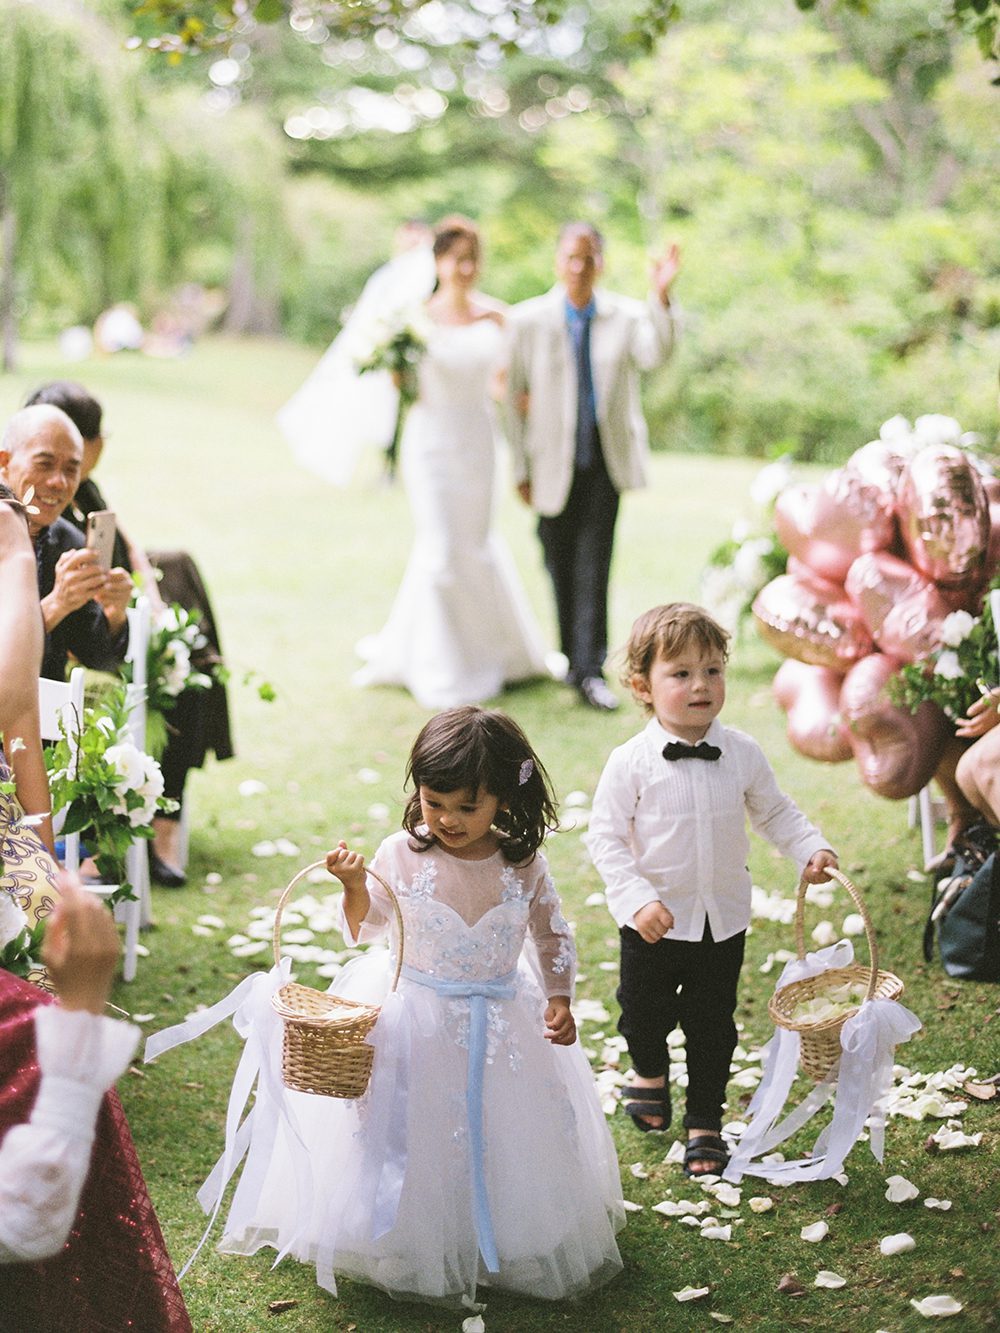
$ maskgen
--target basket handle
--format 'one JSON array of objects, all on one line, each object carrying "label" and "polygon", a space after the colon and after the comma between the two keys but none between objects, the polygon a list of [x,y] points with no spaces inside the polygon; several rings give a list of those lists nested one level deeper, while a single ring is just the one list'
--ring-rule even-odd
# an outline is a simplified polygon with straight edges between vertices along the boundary
[{"label": "basket handle", "polygon": [[[273,951],[275,966],[281,962],[280,946],[280,935],[282,915],[288,899],[301,880],[315,870],[327,867],[325,858],[301,869],[294,875],[285,888],[276,908],[272,938]],[[364,872],[377,880],[388,895],[394,914],[398,932],[399,943],[395,970],[390,990],[395,992],[403,964],[404,934],[403,919],[395,893],[381,876],[367,865]]]},{"label": "basket handle", "polygon": [[[866,907],[857,888],[847,876],[836,867],[826,866],[825,872],[829,878],[837,881],[847,890],[863,920],[870,956],[870,974],[866,1000],[872,1000],[877,986],[878,964],[878,951],[872,922]],[[795,935],[798,959],[805,959],[806,953],[804,927],[804,906],[809,884],[803,875],[798,887],[795,920]]]}]

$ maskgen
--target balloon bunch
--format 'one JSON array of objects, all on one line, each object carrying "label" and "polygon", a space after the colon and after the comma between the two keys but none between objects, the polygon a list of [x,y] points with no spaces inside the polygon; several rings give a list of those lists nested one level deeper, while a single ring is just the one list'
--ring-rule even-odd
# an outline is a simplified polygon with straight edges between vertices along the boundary
[{"label": "balloon bunch", "polygon": [[857,450],[845,464],[817,484],[795,484],[784,489],[775,501],[774,522],[778,537],[789,552],[787,571],[767,584],[754,599],[753,612],[762,636],[787,657],[775,676],[774,693],[787,715],[788,739],[801,754],[829,763],[856,758],[863,782],[879,794],[896,800],[916,793],[930,780],[953,725],[937,705],[925,700],[914,714],[894,705],[885,687],[903,663],[919,661],[941,645],[941,623],[955,609],[978,613],[989,581],[1000,562],[1000,483],[966,446],[957,421],[937,415],[918,418],[914,425],[898,416],[883,424],[878,438]]}]

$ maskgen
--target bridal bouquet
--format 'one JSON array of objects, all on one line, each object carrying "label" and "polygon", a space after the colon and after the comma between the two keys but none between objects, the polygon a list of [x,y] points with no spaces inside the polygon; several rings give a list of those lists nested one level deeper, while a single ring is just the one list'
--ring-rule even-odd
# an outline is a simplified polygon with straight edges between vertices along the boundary
[{"label": "bridal bouquet", "polygon": [[164,782],[158,762],[135,745],[128,735],[128,707],[124,683],[105,696],[100,709],[86,708],[75,730],[62,722],[62,738],[45,750],[53,811],[67,809],[64,833],[86,833],[105,880],[121,885],[110,903],[131,897],[131,887],[125,879],[125,855],[135,837],[152,838],[152,817],[176,808],[176,803],[163,796]]},{"label": "bridal bouquet", "polygon": [[[975,617],[965,610],[954,611],[943,620],[941,627],[941,645],[922,660],[904,665],[890,683],[889,690],[893,702],[914,712],[926,699],[935,702],[953,721],[964,717],[972,704],[1000,684],[997,638],[992,606],[996,598],[988,595],[980,615]],[[1000,588],[1000,575],[991,584],[991,593]]]},{"label": "bridal bouquet", "polygon": [[386,461],[390,476],[394,471],[406,409],[417,399],[417,367],[427,347],[429,328],[421,310],[401,311],[393,318],[379,320],[370,329],[355,352],[355,365],[359,375],[377,371],[389,371],[399,391],[400,401],[393,437],[386,449]]}]

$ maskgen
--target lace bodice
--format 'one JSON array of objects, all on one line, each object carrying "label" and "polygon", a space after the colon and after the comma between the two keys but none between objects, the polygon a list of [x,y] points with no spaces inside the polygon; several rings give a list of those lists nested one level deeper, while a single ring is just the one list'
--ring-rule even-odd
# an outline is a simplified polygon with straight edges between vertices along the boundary
[{"label": "lace bodice", "polygon": [[[528,939],[536,954],[543,989],[547,995],[571,995],[575,972],[575,948],[544,856],[540,852],[527,864],[512,866],[499,852],[484,861],[463,861],[436,847],[422,853],[412,849],[406,831],[390,836],[379,849],[372,864],[397,895],[405,928],[405,963],[442,980],[483,981],[512,973]],[[358,935],[363,943],[384,936],[393,910],[379,882],[369,878],[371,907]]]},{"label": "lace bodice", "polygon": [[418,374],[420,404],[431,409],[474,407],[479,411],[484,411],[488,403],[490,378],[501,360],[504,339],[502,329],[492,318],[482,318],[470,324],[456,325],[434,325],[429,336],[427,350],[420,363]]}]

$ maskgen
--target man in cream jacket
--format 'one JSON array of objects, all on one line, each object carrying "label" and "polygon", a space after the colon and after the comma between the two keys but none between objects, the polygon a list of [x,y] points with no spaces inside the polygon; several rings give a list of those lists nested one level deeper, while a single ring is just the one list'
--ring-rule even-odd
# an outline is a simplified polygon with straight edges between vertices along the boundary
[{"label": "man in cream jacket", "polygon": [[607,599],[614,531],[621,491],[645,485],[648,433],[639,398],[639,371],[654,369],[671,354],[677,330],[669,293],[680,263],[675,245],[652,268],[652,290],[646,303],[595,288],[603,267],[603,240],[590,223],[571,222],[562,228],[556,254],[557,285],[547,293],[515,306],[509,315],[510,351],[507,384],[508,422],[518,493],[539,514],[538,531],[555,594],[561,649],[569,663],[567,680],[591,708],[613,710],[619,702],[602,677],[607,647]]}]

